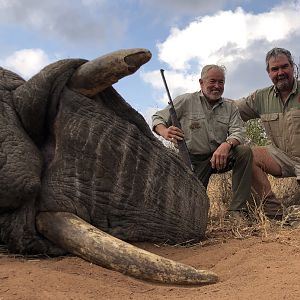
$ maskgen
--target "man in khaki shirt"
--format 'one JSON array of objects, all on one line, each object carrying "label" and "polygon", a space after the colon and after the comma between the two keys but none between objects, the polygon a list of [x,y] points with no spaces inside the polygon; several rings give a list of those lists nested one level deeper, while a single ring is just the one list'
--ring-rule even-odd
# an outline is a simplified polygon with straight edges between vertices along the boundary
[{"label": "man in khaki shirt", "polygon": [[260,118],[265,128],[266,132],[272,143],[265,147],[255,147],[252,149],[253,153],[252,185],[259,197],[263,200],[265,213],[270,216],[282,215],[281,201],[277,199],[271,188],[267,173],[277,177],[296,177],[299,184],[300,182],[300,83],[294,76],[294,64],[292,56],[288,50],[281,48],[274,48],[267,53],[266,58],[266,69],[273,85],[256,91],[249,96],[245,98],[235,101],[238,106],[241,115],[244,121],[256,118]]},{"label": "man in khaki shirt", "polygon": [[202,69],[200,83],[201,91],[180,95],[174,101],[174,106],[179,120],[182,126],[182,130],[172,125],[170,120],[169,107],[155,113],[152,118],[153,130],[159,135],[175,144],[184,137],[189,151],[194,171],[205,187],[207,187],[211,174],[219,172],[225,172],[232,168],[233,172],[232,177],[232,185],[233,197],[229,209],[229,215],[237,216],[247,211],[247,201],[250,200],[251,188],[251,175],[252,153],[249,147],[243,145],[245,138],[245,129],[237,108],[233,101],[222,98],[225,81],[225,68],[217,65],[207,65]]}]

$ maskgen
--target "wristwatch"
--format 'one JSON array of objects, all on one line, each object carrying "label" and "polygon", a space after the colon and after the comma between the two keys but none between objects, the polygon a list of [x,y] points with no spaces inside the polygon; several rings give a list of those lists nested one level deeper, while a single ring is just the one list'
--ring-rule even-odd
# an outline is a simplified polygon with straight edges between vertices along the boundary
[{"label": "wristwatch", "polygon": [[230,148],[231,150],[234,146],[233,142],[229,140],[226,140],[226,144],[227,142],[230,146]]}]

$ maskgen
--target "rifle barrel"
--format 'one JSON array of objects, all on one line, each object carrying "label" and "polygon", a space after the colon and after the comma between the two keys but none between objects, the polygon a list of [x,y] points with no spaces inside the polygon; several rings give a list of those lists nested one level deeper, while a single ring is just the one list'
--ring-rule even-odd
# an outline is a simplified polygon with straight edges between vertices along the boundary
[{"label": "rifle barrel", "polygon": [[[172,122],[172,125],[176,126],[177,128],[181,129],[181,125],[179,120],[178,119],[174,105],[170,94],[166,80],[164,74],[164,70],[162,69],[160,69],[161,75],[167,92],[169,100],[168,104],[170,105],[170,109],[169,110]],[[189,152],[185,141],[184,139],[180,141],[178,140],[177,139],[178,149],[180,154],[183,160],[189,168],[193,171],[193,167],[190,159]]]}]

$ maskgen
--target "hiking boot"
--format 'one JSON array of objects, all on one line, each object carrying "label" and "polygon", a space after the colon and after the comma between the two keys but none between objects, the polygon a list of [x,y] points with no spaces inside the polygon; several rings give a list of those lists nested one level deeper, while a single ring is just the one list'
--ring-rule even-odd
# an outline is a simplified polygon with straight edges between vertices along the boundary
[{"label": "hiking boot", "polygon": [[269,212],[265,213],[265,215],[268,219],[275,220],[282,220],[283,216],[283,212],[278,210],[278,211],[274,213],[275,212]]},{"label": "hiking boot", "polygon": [[281,208],[283,207],[272,210],[269,209],[267,210],[264,209],[264,213],[267,218],[275,220],[281,220],[283,216],[283,208]]},{"label": "hiking boot", "polygon": [[282,200],[278,198],[274,197],[270,198],[265,198],[264,200],[263,207],[263,211],[266,217],[267,217],[270,219],[281,220],[283,215],[283,207]]}]

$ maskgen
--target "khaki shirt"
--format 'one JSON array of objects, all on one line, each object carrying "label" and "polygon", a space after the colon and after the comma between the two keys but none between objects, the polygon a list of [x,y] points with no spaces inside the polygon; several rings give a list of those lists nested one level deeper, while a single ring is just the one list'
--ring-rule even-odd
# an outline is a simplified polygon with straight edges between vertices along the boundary
[{"label": "khaki shirt", "polygon": [[[199,92],[183,94],[174,99],[174,106],[179,120],[181,124],[187,146],[191,154],[206,154],[213,153],[218,147],[222,143],[228,139],[235,139],[242,143],[245,141],[245,128],[236,106],[232,100],[221,98],[213,107],[209,104],[201,91]],[[169,111],[170,106],[167,106],[166,108],[155,113],[152,117],[153,130],[157,124],[163,124],[167,127],[171,126],[171,121]]]},{"label": "khaki shirt", "polygon": [[292,91],[284,105],[275,86],[272,86],[262,89],[256,91],[247,97],[239,100],[235,101],[239,109],[241,115],[244,121],[256,118],[261,118],[267,134],[271,140],[273,145],[288,155],[292,159],[300,160],[300,81],[295,80]]}]

